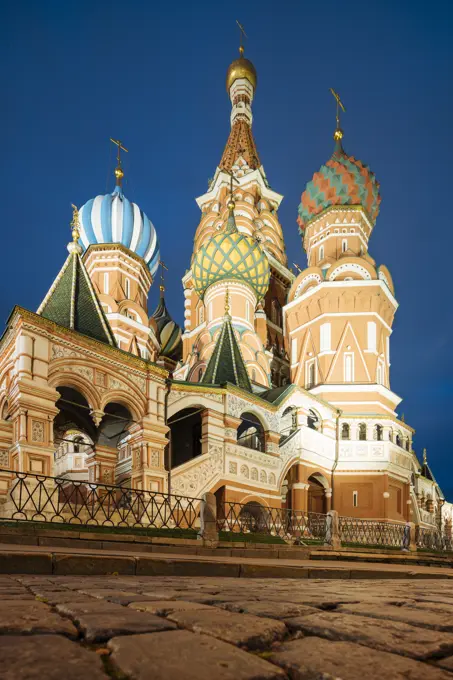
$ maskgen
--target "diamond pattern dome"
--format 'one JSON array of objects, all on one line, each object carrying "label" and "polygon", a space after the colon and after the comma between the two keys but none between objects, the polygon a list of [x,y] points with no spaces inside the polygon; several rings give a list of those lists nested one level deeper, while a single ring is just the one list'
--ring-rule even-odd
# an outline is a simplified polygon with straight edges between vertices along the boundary
[{"label": "diamond pattern dome", "polygon": [[233,212],[230,208],[230,214],[225,231],[215,235],[203,246],[195,254],[192,266],[194,285],[199,296],[203,297],[207,287],[220,280],[227,279],[241,280],[251,286],[260,300],[265,294],[269,285],[269,264],[265,254],[258,243],[250,237],[239,233],[235,225]]},{"label": "diamond pattern dome", "polygon": [[335,151],[330,160],[315,173],[302,195],[298,213],[298,222],[301,233],[305,230],[307,223],[325,209],[335,205],[362,205],[373,223],[375,222],[378,215],[381,199],[379,192],[379,184],[370,168],[352,156],[348,156],[343,149],[340,141],[338,141]]}]

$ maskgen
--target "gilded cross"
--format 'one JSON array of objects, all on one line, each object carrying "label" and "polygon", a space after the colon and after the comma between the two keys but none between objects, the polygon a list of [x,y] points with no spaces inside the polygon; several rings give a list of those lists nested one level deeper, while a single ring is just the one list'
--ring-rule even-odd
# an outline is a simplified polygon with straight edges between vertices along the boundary
[{"label": "gilded cross", "polygon": [[336,101],[336,118],[337,130],[340,130],[340,109],[344,112],[345,112],[345,108],[342,102],[338,93],[332,88],[330,88],[330,90]]},{"label": "gilded cross", "polygon": [[243,54],[244,50],[244,46],[243,44],[244,38],[248,38],[244,28],[238,20],[236,20],[236,22],[239,28],[240,32],[240,46],[239,50],[241,55]]},{"label": "gilded cross", "polygon": [[165,290],[164,280],[165,272],[166,271],[168,271],[168,268],[162,260],[159,260],[159,265],[161,268],[160,281],[161,281],[160,286],[160,290],[162,297]]},{"label": "gilded cross", "polygon": [[110,137],[110,141],[117,146],[117,157],[118,165],[121,166],[121,158],[120,154],[121,150],[125,152],[129,152],[128,151],[120,140],[116,140]]}]

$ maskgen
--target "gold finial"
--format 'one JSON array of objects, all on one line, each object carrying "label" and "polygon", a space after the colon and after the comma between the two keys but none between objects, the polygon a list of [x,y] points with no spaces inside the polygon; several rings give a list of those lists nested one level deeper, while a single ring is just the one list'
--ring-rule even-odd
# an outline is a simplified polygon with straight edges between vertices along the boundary
[{"label": "gold finial", "polygon": [[234,181],[238,184],[239,184],[239,180],[237,180],[232,171],[233,170],[229,171],[225,170],[226,174],[230,175],[230,194],[227,206],[230,212],[234,210],[235,206],[235,203],[233,193],[233,181]]},{"label": "gold finial", "polygon": [[76,205],[72,204],[71,203],[73,211],[73,216],[70,225],[72,229],[72,237],[74,243],[78,243],[80,236],[80,228],[79,215],[79,211]]},{"label": "gold finial", "polygon": [[162,298],[165,290],[164,279],[164,270],[168,271],[168,268],[162,260],[159,260],[159,266],[161,267],[160,280],[160,287],[159,285],[160,293],[160,294]]},{"label": "gold finial", "polygon": [[240,56],[243,57],[244,51],[244,47],[243,42],[244,38],[248,38],[244,28],[238,20],[236,20],[236,22],[239,28],[240,32],[240,46],[239,48]]},{"label": "gold finial", "polygon": [[121,141],[110,138],[110,140],[113,144],[117,145],[117,162],[118,164],[114,172],[116,179],[117,185],[121,187],[122,180],[124,176],[124,172],[121,165],[121,156],[120,154],[121,150],[128,153],[128,151],[123,145]]},{"label": "gold finial", "polygon": [[230,308],[230,304],[229,289],[227,285],[226,289],[225,300],[225,315],[228,316],[229,316]]},{"label": "gold finial", "polygon": [[425,447],[423,450],[423,464],[426,465],[427,465],[427,451]]},{"label": "gold finial", "polygon": [[345,113],[345,108],[342,102],[338,93],[331,87],[330,90],[336,101],[336,129],[334,133],[334,141],[340,141],[343,137],[343,132],[340,126],[340,109]]}]

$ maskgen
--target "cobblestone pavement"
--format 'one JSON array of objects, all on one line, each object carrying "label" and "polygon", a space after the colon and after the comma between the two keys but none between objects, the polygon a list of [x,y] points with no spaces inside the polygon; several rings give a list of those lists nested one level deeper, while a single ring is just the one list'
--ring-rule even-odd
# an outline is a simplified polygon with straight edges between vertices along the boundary
[{"label": "cobblestone pavement", "polygon": [[2,576],[0,580],[0,673],[2,680],[79,680],[124,679],[151,680],[258,680],[316,680],[371,680],[384,677],[411,680],[453,680],[453,582],[449,580],[320,580],[207,578],[203,577],[53,576]]}]

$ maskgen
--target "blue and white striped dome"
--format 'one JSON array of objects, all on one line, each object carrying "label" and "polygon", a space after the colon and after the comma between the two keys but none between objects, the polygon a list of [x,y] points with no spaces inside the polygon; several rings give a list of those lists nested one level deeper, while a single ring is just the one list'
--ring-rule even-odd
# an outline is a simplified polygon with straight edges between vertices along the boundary
[{"label": "blue and white striped dome", "polygon": [[114,243],[122,244],[144,259],[153,277],[158,267],[160,254],[157,235],[153,225],[146,215],[135,203],[131,203],[124,195],[120,186],[116,186],[113,194],[99,195],[82,206],[79,213],[80,225],[80,239],[85,249],[91,244]]}]

